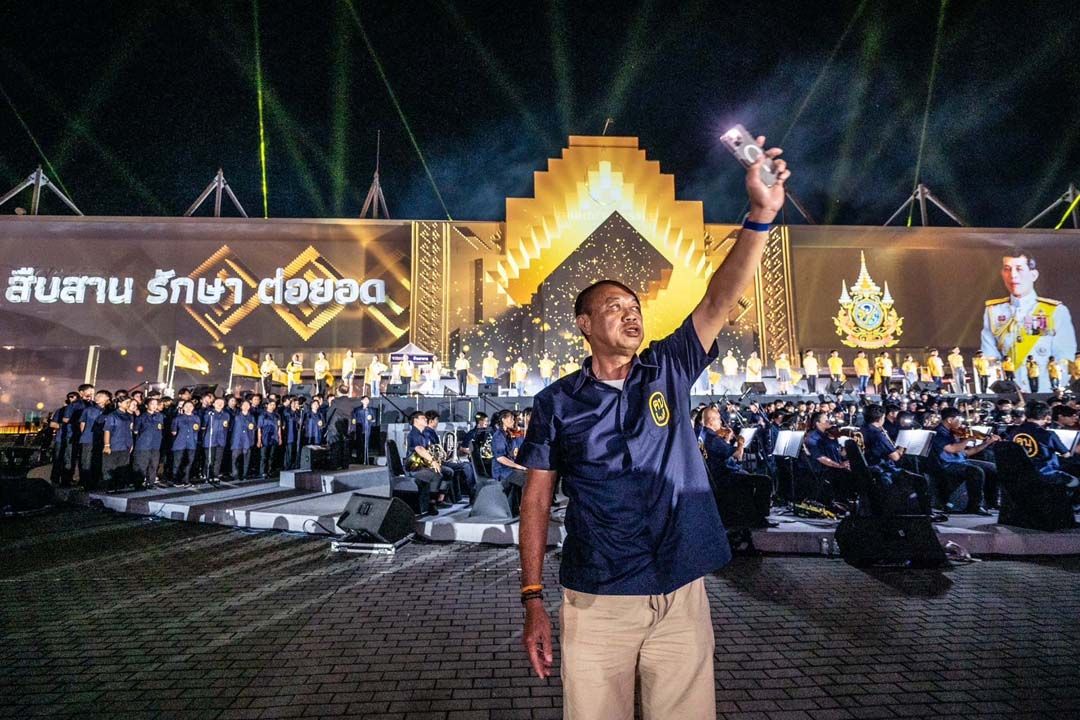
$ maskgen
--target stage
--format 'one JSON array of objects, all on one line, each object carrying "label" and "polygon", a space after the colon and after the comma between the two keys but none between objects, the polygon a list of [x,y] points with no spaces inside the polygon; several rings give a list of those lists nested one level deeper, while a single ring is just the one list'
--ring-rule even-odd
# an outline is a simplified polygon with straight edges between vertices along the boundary
[{"label": "stage", "polygon": [[[386,467],[354,467],[344,471],[284,472],[277,481],[223,482],[219,487],[169,488],[113,493],[58,491],[64,499],[118,512],[164,519],[258,529],[269,529],[335,537],[345,534],[335,523],[352,494],[356,492],[383,497],[389,496],[389,477]],[[976,556],[1080,555],[1080,529],[1054,532],[1043,532],[998,525],[995,517],[953,515],[947,523],[934,525],[942,542],[953,541]],[[512,518],[471,516],[467,503],[462,502],[415,522],[416,536],[432,541],[516,545],[518,540],[518,522]],[[771,518],[778,527],[752,531],[755,549],[778,554],[821,554],[822,538],[832,539],[838,522],[793,517],[775,509]],[[563,497],[553,509],[547,544],[558,546],[565,535],[562,519],[567,501]]]}]

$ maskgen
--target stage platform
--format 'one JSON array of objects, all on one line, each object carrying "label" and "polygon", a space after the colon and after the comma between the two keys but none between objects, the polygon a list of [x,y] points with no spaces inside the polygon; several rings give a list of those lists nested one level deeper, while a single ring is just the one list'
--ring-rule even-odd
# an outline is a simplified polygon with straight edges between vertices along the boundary
[{"label": "stage platform", "polygon": [[[352,493],[357,492],[385,497],[389,495],[388,473],[384,467],[355,467],[342,471],[285,472],[280,479],[267,481],[225,482],[218,487],[170,488],[114,493],[81,493],[68,491],[67,499],[120,512],[172,520],[333,536],[344,534],[335,524]],[[935,525],[942,542],[953,541],[974,555],[1030,556],[1045,555],[1080,555],[1080,529],[1050,533],[997,525],[995,517],[953,515],[948,522]],[[514,545],[518,542],[518,522],[508,517],[475,516],[464,501],[415,522],[417,536],[436,542],[457,542]],[[778,527],[753,531],[754,547],[763,552],[790,554],[821,554],[822,538],[832,538],[838,522],[808,519],[777,513],[772,516]],[[564,497],[552,512],[548,545],[560,545],[565,535],[563,520],[566,501]]]}]

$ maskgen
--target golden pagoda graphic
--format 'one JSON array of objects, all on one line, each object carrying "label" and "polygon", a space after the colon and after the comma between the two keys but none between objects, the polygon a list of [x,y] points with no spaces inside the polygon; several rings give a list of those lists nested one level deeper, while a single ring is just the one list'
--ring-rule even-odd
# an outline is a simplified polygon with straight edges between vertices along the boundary
[{"label": "golden pagoda graphic", "polygon": [[842,280],[842,292],[838,300],[841,308],[837,315],[833,318],[837,332],[845,346],[863,349],[889,348],[896,345],[902,333],[903,318],[899,316],[894,307],[894,302],[886,281],[883,292],[871,277],[866,266],[865,254],[860,252],[860,273],[849,291],[846,280]]}]

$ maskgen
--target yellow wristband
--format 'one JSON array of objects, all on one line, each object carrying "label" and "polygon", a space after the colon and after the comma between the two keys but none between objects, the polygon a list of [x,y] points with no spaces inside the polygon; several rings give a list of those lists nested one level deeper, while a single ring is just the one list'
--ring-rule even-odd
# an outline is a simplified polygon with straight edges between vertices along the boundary
[{"label": "yellow wristband", "polygon": [[545,587],[541,584],[536,584],[532,585],[524,586],[520,589],[522,593],[537,591],[542,591]]}]

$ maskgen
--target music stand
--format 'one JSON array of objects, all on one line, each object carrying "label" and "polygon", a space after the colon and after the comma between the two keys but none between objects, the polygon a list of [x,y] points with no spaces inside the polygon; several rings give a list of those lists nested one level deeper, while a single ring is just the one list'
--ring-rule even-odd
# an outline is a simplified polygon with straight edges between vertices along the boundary
[{"label": "music stand", "polygon": [[757,432],[758,428],[752,427],[742,428],[739,434],[743,438],[745,447],[749,447]]},{"label": "music stand", "polygon": [[1078,438],[1080,438],[1080,431],[1063,429],[1053,429],[1052,432],[1056,434],[1070,452],[1075,448]]}]

